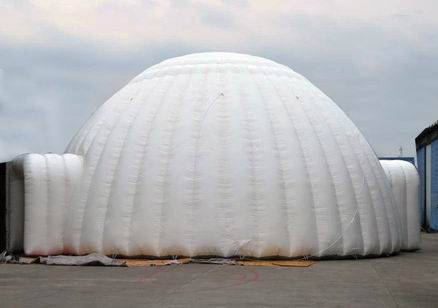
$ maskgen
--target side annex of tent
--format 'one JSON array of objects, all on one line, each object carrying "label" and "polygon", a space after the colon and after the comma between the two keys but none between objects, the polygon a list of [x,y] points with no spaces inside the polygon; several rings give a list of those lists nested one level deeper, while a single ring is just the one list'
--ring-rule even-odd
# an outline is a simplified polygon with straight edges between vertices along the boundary
[{"label": "side annex of tent", "polygon": [[417,170],[414,165],[408,162],[400,160],[380,160],[381,163],[389,182],[396,202],[397,208],[401,223],[402,241],[402,250],[415,250],[421,248],[421,232],[419,212],[419,197],[418,193],[419,189],[419,176]]}]

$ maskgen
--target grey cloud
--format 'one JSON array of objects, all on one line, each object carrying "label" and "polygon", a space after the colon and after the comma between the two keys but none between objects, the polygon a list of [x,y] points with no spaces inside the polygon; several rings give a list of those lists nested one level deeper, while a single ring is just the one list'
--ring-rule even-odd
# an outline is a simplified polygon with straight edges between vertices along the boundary
[{"label": "grey cloud", "polygon": [[226,11],[222,8],[204,3],[198,3],[198,11],[201,19],[204,24],[224,29],[230,30],[234,25],[235,21],[232,15],[230,15],[230,12]]},{"label": "grey cloud", "polygon": [[251,5],[250,4],[249,0],[222,0],[223,3],[227,5],[240,7],[247,8]]},{"label": "grey cloud", "polygon": [[[296,27],[304,30],[304,40],[271,40],[257,47],[258,53],[276,60],[293,68],[307,77],[333,99],[348,114],[374,147],[379,156],[396,155],[398,146],[403,146],[406,155],[415,155],[414,137],[426,126],[438,118],[438,105],[436,101],[438,89],[434,84],[438,75],[438,49],[434,40],[421,39],[422,48],[415,42],[395,31],[387,31],[377,23],[366,24],[355,22],[342,24],[332,19],[324,20],[303,17],[297,21],[284,17],[283,26]],[[417,24],[416,28],[419,36],[431,37],[431,32],[438,34],[438,29]],[[271,44],[271,50],[267,49],[265,44]]]},{"label": "grey cloud", "polygon": [[20,46],[0,44],[0,66],[4,75],[2,84],[0,84],[0,100],[4,102],[4,108],[0,110],[0,142],[3,144],[0,149],[0,161],[9,159],[23,152],[63,152],[69,141],[92,112],[132,78],[148,67],[169,57],[194,51],[188,49],[182,44],[175,46],[171,45],[155,47],[145,46],[141,49],[119,56],[103,51],[103,46],[96,46],[78,42],[77,47],[59,47],[55,46],[49,49],[32,46]]},{"label": "grey cloud", "polygon": [[[438,88],[436,84],[438,73],[438,42],[434,39],[438,34],[437,26],[422,24],[417,18],[409,17],[409,26],[414,33],[413,38],[402,34],[399,22],[406,17],[395,16],[393,20],[362,22],[354,20],[342,22],[333,18],[317,19],[310,16],[295,18],[284,16],[273,16],[270,22],[273,27],[281,29],[278,33],[257,34],[240,45],[229,46],[222,42],[212,43],[177,41],[166,43],[145,42],[143,46],[129,51],[117,51],[117,41],[110,47],[94,42],[72,37],[46,28],[47,34],[54,43],[44,47],[33,45],[16,45],[4,42],[0,44],[0,66],[4,71],[2,100],[4,108],[0,110],[0,147],[10,149],[4,157],[16,154],[20,151],[53,152],[62,152],[72,136],[93,111],[111,95],[144,69],[166,58],[193,52],[216,50],[242,52],[263,56],[289,66],[306,77],[327,94],[350,116],[380,155],[396,155],[398,146],[402,145],[408,155],[414,155],[414,137],[426,126],[438,119]],[[204,6],[199,8],[205,23],[219,27],[233,34],[239,30],[229,14],[210,6]],[[383,22],[391,23],[391,27],[382,27]]]}]

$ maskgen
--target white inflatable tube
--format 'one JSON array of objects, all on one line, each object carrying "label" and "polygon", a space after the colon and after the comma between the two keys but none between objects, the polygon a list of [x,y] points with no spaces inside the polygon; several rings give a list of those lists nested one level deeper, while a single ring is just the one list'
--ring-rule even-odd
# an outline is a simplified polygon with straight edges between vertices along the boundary
[{"label": "white inflatable tube", "polygon": [[24,252],[29,255],[49,255],[60,254],[64,252],[64,233],[67,216],[65,216],[71,203],[74,188],[76,187],[81,175],[82,169],[82,158],[73,154],[66,154],[62,155],[52,154],[38,155],[40,154],[29,154],[24,157],[23,164],[25,195]]},{"label": "white inflatable tube", "polygon": [[401,223],[402,237],[402,250],[415,250],[421,248],[421,231],[419,213],[419,201],[418,197],[419,181],[418,173],[414,165],[408,162],[400,160],[380,160],[381,164],[390,183],[396,202]]}]

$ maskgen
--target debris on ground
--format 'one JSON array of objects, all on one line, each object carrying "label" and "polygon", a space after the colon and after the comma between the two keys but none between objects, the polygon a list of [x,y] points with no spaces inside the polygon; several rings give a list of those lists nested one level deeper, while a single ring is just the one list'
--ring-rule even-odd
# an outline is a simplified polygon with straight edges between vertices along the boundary
[{"label": "debris on ground", "polygon": [[101,254],[93,253],[88,255],[82,256],[68,256],[62,255],[56,256],[40,257],[40,263],[50,265],[60,265],[81,266],[89,266],[93,265],[93,266],[97,265],[106,266],[125,266],[123,260],[115,259],[110,258]]},{"label": "debris on ground", "polygon": [[19,256],[8,254],[3,252],[0,259],[1,263],[30,264],[62,265],[67,266],[107,266],[130,267],[166,266],[173,265],[180,265],[192,263],[199,264],[233,265],[238,266],[252,266],[275,267],[308,267],[314,264],[314,261],[300,259],[292,260],[261,260],[238,258],[195,258],[151,259],[129,259],[113,258],[100,254],[94,253],[82,256],[69,256],[67,255],[31,257],[27,256]]},{"label": "debris on ground", "polygon": [[139,259],[125,259],[121,260],[125,263],[125,266],[130,267],[134,267],[155,266],[160,266],[175,265],[179,265],[191,263],[191,259],[187,258],[184,258],[180,259],[165,260]]},{"label": "debris on ground", "polygon": [[243,266],[264,266],[271,267],[275,266],[284,267],[308,267],[314,264],[314,261],[306,260],[246,260],[242,261],[237,261],[237,264]]},{"label": "debris on ground", "polygon": [[211,258],[207,259],[197,258],[193,258],[195,259],[191,259],[191,263],[205,264],[209,264],[228,265],[237,265],[237,261],[233,259],[225,258]]}]

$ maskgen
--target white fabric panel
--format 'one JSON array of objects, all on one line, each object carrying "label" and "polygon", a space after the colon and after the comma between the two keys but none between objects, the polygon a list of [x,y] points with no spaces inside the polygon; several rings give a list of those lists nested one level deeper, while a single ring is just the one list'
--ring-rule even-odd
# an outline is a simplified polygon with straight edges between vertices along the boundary
[{"label": "white fabric panel", "polygon": [[421,248],[421,233],[418,202],[419,177],[416,169],[411,163],[400,160],[381,160],[380,162],[390,183],[397,206],[399,216],[401,221],[402,245],[402,250],[413,250]]},{"label": "white fabric panel", "polygon": [[[55,183],[59,161],[36,155],[28,159],[29,193],[37,196],[36,203],[29,198],[28,253],[48,252],[82,254],[97,252],[108,254],[161,256],[174,255],[196,256],[203,255],[269,257],[375,255],[395,253],[400,249],[401,228],[391,190],[376,156],[364,138],[340,108],[306,79],[285,66],[257,57],[227,53],[204,53],[170,59],[152,67],[138,76],[106,102],[87,122],[68,146],[67,152],[83,158],[80,180],[74,188],[75,193],[69,197]],[[40,226],[40,222],[62,214],[55,204],[72,204],[63,210],[65,223],[48,227],[63,229],[60,237]]]},{"label": "white fabric panel", "polygon": [[64,236],[66,215],[72,195],[73,190],[80,178],[82,170],[82,158],[71,153],[62,155],[52,154],[38,155],[40,154],[27,154],[23,160],[24,183],[25,189],[25,201],[24,248],[24,252],[29,255],[50,255],[64,253]]}]

